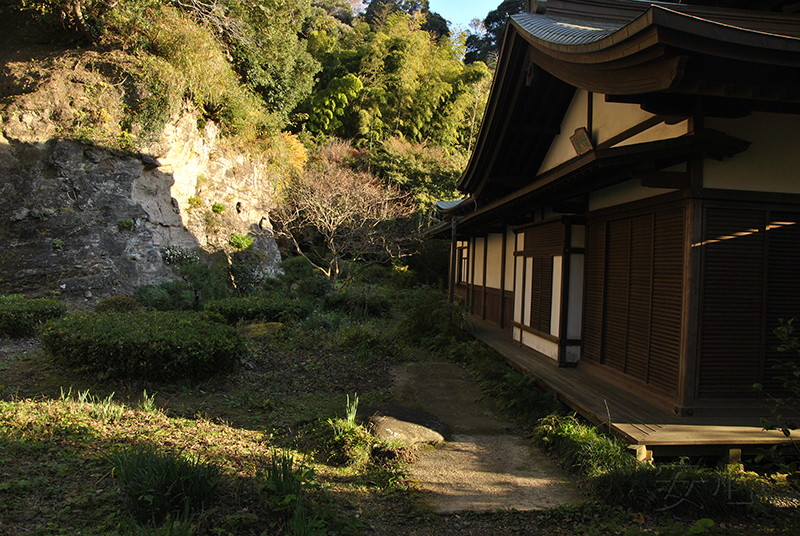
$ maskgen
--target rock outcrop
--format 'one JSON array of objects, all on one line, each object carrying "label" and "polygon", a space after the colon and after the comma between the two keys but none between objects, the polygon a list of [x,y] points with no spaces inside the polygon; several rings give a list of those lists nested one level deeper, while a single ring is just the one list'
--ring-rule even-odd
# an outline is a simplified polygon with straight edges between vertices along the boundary
[{"label": "rock outcrop", "polygon": [[56,293],[74,297],[131,294],[138,286],[176,278],[171,269],[162,261],[162,248],[176,246],[225,257],[233,250],[229,244],[232,235],[250,235],[264,275],[275,275],[280,257],[267,218],[273,199],[267,171],[257,161],[223,144],[213,122],[199,130],[196,115],[190,108],[166,127],[160,139],[141,152],[120,151],[70,139],[55,138],[53,126],[44,113],[11,104],[0,117],[0,293],[22,292],[33,295]]}]

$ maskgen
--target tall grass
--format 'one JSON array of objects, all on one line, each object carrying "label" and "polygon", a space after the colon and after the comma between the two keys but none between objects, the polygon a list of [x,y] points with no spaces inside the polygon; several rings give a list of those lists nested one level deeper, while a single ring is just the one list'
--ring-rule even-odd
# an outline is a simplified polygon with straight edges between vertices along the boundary
[{"label": "tall grass", "polygon": [[117,479],[126,505],[134,519],[141,524],[151,523],[159,525],[170,516],[187,520],[193,515],[202,511],[213,503],[220,479],[220,470],[216,465],[203,463],[197,458],[192,458],[173,452],[162,452],[151,446],[142,446],[112,452],[108,457],[113,469],[113,474]]}]

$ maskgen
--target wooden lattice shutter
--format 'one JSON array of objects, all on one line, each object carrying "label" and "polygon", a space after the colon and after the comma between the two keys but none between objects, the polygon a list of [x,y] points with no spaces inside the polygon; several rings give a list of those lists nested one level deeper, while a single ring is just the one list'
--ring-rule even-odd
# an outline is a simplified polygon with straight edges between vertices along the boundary
[{"label": "wooden lattice shutter", "polygon": [[677,391],[682,334],[683,279],[685,260],[685,208],[680,206],[607,221],[590,221],[587,226],[586,283],[582,358],[595,361],[673,395]]},{"label": "wooden lattice shutter", "polygon": [[702,341],[700,347],[700,360],[698,384],[698,396],[702,398],[738,398],[756,396],[751,385],[759,380],[763,350],[763,319],[766,240],[764,229],[766,211],[710,207],[705,210],[705,226],[703,240],[703,306],[701,316]]},{"label": "wooden lattice shutter", "polygon": [[[783,391],[783,383],[774,379],[775,373],[771,368],[775,360],[800,362],[797,355],[789,352],[778,352],[773,348],[780,343],[773,331],[779,324],[781,319],[787,320],[791,318],[800,317],[800,212],[772,212],[769,216],[767,225],[768,255],[768,269],[766,302],[767,306],[765,326],[765,359],[762,365],[764,370],[761,381],[766,391],[774,396],[785,396],[789,394]],[[795,322],[796,329],[800,330],[800,319]]]},{"label": "wooden lattice shutter", "polygon": [[604,284],[605,276],[605,247],[606,223],[593,221],[587,224],[586,258],[584,309],[581,359],[597,362],[601,361]]},{"label": "wooden lattice shutter", "polygon": [[679,207],[671,210],[656,213],[654,223],[653,274],[652,306],[650,336],[650,359],[648,383],[670,393],[677,393],[681,344],[681,329],[683,318],[683,286],[686,248],[685,229],[685,208]]},{"label": "wooden lattice shutter", "polygon": [[625,363],[625,373],[646,382],[648,378],[651,317],[652,305],[653,253],[653,213],[631,218],[630,263],[630,275],[627,312],[627,329]]}]

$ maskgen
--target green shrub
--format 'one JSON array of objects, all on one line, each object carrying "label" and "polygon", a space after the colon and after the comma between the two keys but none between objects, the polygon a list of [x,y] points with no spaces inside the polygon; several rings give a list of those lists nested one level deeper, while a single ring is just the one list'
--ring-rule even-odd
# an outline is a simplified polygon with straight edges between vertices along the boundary
[{"label": "green shrub", "polygon": [[355,278],[359,283],[374,284],[385,284],[389,281],[393,268],[390,266],[386,266],[379,264],[371,264],[360,268],[356,273]]},{"label": "green shrub", "polygon": [[204,263],[194,263],[182,265],[175,271],[187,285],[193,295],[192,309],[200,310],[210,301],[223,299],[229,296],[228,288],[229,276],[227,269],[218,269],[214,270]]},{"label": "green shrub", "polygon": [[120,219],[117,223],[119,231],[130,231],[134,230],[135,226],[135,222],[130,219]]},{"label": "green shrub", "polygon": [[221,214],[223,213],[225,209],[224,205],[221,204],[217,202],[215,202],[214,204],[213,202],[211,209],[213,213],[217,214]]},{"label": "green shrub", "polygon": [[176,266],[199,263],[200,259],[196,253],[188,249],[177,246],[167,246],[161,249],[162,258],[165,264]]},{"label": "green shrub", "polygon": [[141,310],[141,306],[140,302],[133,298],[128,296],[110,296],[99,301],[93,311],[97,313],[108,312],[124,312],[139,311]]},{"label": "green shrub", "polygon": [[144,307],[162,311],[200,310],[208,301],[222,299],[228,296],[228,289],[224,280],[220,273],[214,271],[205,264],[197,262],[191,262],[178,265],[173,271],[182,279],[167,282],[139,287],[133,297]]},{"label": "green shrub", "polygon": [[223,324],[209,321],[202,315],[186,312],[134,312],[130,313],[82,313],[52,321],[42,327],[40,336],[44,348],[54,357],[67,365],[105,377],[157,380],[202,379],[234,370],[245,351],[245,341],[236,330]]},{"label": "green shrub", "polygon": [[253,237],[247,235],[243,235],[234,233],[230,236],[229,243],[235,250],[244,250],[248,248],[252,245],[254,241]]},{"label": "green shrub", "polygon": [[619,506],[636,511],[655,511],[686,515],[720,515],[740,511],[744,508],[759,506],[754,493],[755,486],[750,482],[752,477],[736,471],[711,469],[683,460],[675,463],[652,464],[646,463],[625,464],[609,470],[590,479],[589,486],[593,494],[609,506]]},{"label": "green shrub", "polygon": [[333,291],[334,287],[333,282],[327,277],[319,274],[315,274],[310,277],[300,280],[293,285],[292,289],[295,296],[302,299],[310,299],[317,300],[323,298]]},{"label": "green shrub", "polygon": [[287,258],[279,264],[283,272],[282,280],[291,285],[303,279],[306,279],[312,277],[317,274],[316,270],[306,258],[301,256]]},{"label": "green shrub", "polygon": [[231,298],[209,302],[206,306],[206,311],[221,315],[228,324],[235,324],[241,322],[280,322],[285,323],[305,318],[311,312],[306,302],[276,297],[243,297],[241,298]]},{"label": "green shrub", "polygon": [[334,342],[339,349],[351,351],[359,359],[371,361],[375,359],[376,355],[387,358],[398,358],[398,353],[402,351],[403,345],[397,343],[390,330],[382,328],[374,322],[366,322],[360,321],[346,324],[334,335]]},{"label": "green shrub", "polygon": [[201,207],[203,203],[202,202],[201,198],[197,196],[193,196],[188,198],[188,204],[190,209],[195,209]]},{"label": "green shrub", "polygon": [[460,303],[450,303],[446,295],[440,292],[426,288],[419,288],[402,293],[402,300],[398,308],[399,316],[395,329],[399,335],[415,345],[421,346],[433,351],[443,351],[448,352],[452,350],[454,339],[463,335],[462,327],[466,324],[467,318],[465,311]]},{"label": "green shrub", "polygon": [[36,299],[28,299],[21,295],[12,295],[8,296],[0,296],[0,338],[19,338],[35,336],[37,327],[49,320],[61,317],[66,313],[67,309],[66,305],[55,300],[46,298]]},{"label": "green shrub", "polygon": [[134,299],[144,307],[161,311],[170,311],[191,310],[194,304],[194,294],[188,284],[183,281],[176,280],[158,284],[143,285],[137,289],[134,295]]},{"label": "green shrub", "polygon": [[159,524],[171,517],[187,519],[190,515],[201,512],[213,503],[220,479],[220,470],[216,465],[203,463],[197,458],[193,459],[171,452],[161,452],[150,446],[115,451],[108,456],[126,505],[134,519],[142,524]]},{"label": "green shrub", "polygon": [[364,319],[372,317],[382,317],[387,315],[392,309],[392,302],[385,294],[368,287],[360,287],[356,288],[351,288],[326,295],[323,300],[323,307],[325,310],[342,312],[356,319]]}]

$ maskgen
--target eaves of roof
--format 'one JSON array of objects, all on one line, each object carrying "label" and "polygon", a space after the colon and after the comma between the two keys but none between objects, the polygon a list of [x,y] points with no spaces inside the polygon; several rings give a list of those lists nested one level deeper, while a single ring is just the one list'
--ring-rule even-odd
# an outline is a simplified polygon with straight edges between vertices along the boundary
[{"label": "eaves of roof", "polygon": [[640,168],[643,164],[649,166],[654,164],[657,170],[699,157],[708,157],[720,160],[742,152],[751,144],[746,141],[709,128],[698,132],[675,138],[596,150],[577,157],[539,176],[528,186],[464,216],[459,222],[459,227],[462,232],[511,218],[518,214],[532,211],[545,206],[589,193],[629,179],[631,171]]},{"label": "eaves of roof", "polygon": [[507,195],[514,186],[502,182],[501,176],[534,178],[567,109],[562,98],[575,88],[606,95],[611,101],[635,103],[653,114],[688,116],[697,111],[694,99],[704,99],[705,114],[729,118],[731,113],[746,114],[753,110],[800,113],[800,37],[800,17],[787,17],[732,10],[621,0],[550,0],[545,14],[523,13],[510,18],[497,71],[476,146],[458,186],[463,191],[488,201]]},{"label": "eaves of roof", "polygon": [[783,30],[776,26],[773,32],[734,25],[735,21],[745,26],[750,18],[734,19],[730,16],[723,22],[656,4],[652,4],[637,17],[630,21],[613,23],[576,19],[532,13],[522,13],[512,16],[510,20],[527,40],[536,47],[548,51],[552,56],[578,63],[594,63],[608,61],[639,52],[637,48],[612,50],[651,27],[656,27],[678,31],[684,34],[714,40],[718,42],[750,46],[765,50],[800,51],[800,39],[794,36],[775,33]]}]

